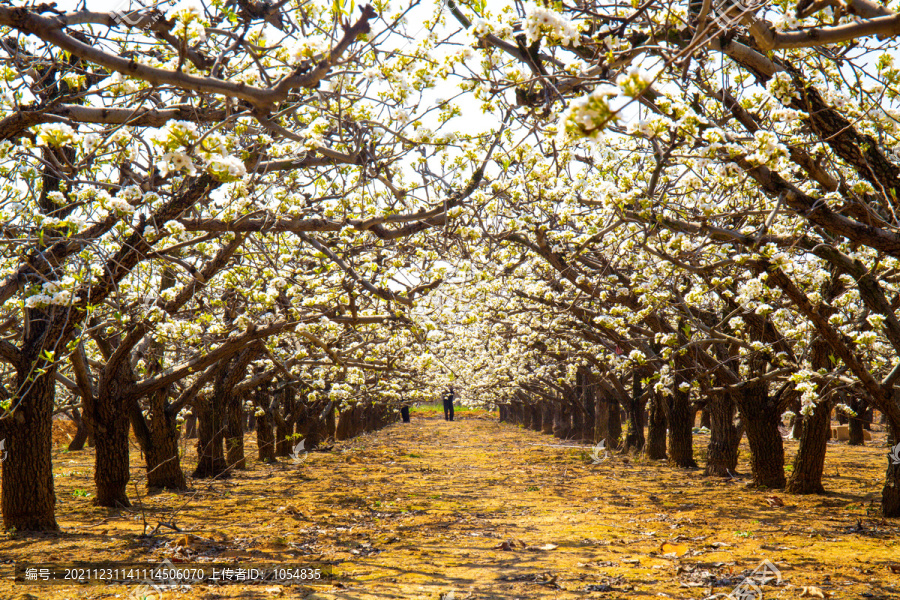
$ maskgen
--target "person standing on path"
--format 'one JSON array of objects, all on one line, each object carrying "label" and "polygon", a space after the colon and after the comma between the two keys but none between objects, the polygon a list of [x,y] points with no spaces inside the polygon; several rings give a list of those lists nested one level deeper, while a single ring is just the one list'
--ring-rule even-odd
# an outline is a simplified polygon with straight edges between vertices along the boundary
[{"label": "person standing on path", "polygon": [[443,404],[445,416],[445,420],[452,421],[454,420],[454,409],[453,404],[455,397],[454,391],[452,385],[444,396],[443,399]]}]

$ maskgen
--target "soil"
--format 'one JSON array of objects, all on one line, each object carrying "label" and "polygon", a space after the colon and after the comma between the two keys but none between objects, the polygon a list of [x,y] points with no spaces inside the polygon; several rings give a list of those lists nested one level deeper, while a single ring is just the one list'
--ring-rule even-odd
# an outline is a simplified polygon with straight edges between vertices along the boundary
[{"label": "soil", "polygon": [[[60,434],[53,457],[61,535],[0,534],[0,598],[34,599],[101,598],[148,599],[287,598],[377,600],[400,598],[455,600],[483,598],[724,598],[740,585],[762,584],[759,566],[769,560],[768,580],[758,588],[764,598],[900,598],[900,520],[881,520],[877,510],[887,453],[882,433],[864,448],[829,441],[824,495],[798,496],[746,487],[750,477],[706,479],[700,470],[682,470],[634,456],[613,455],[499,422],[492,413],[460,410],[454,423],[432,410],[413,410],[411,424],[396,423],[380,431],[271,465],[256,461],[255,434],[246,435],[248,468],[223,481],[191,481],[192,491],[146,494],[140,452],[133,446],[133,509],[115,510],[93,506],[93,449],[66,453],[67,436]],[[133,585],[44,585],[12,581],[12,564],[129,561],[151,566],[167,559],[177,566],[228,562],[237,567],[278,563],[285,567],[333,569],[335,575],[314,581],[161,588]],[[195,461],[194,441],[186,442],[183,468],[189,473]],[[708,435],[695,435],[695,455],[701,463]],[[747,443],[743,443],[739,468],[749,472]],[[785,441],[789,459],[796,450],[796,441]]]}]

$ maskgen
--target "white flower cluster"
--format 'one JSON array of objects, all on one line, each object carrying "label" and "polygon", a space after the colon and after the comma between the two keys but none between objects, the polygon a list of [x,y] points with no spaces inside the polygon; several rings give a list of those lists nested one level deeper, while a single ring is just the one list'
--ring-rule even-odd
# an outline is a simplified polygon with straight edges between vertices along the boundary
[{"label": "white flower cluster", "polygon": [[8,140],[0,141],[0,159],[4,159],[8,157],[12,153],[15,148],[14,144]]},{"label": "white flower cluster", "polygon": [[28,308],[36,308],[45,307],[51,305],[68,305],[71,301],[73,297],[71,289],[75,285],[75,280],[69,275],[58,281],[43,283],[39,292],[28,296],[25,300],[25,306]]},{"label": "white flower cluster", "polygon": [[176,37],[183,38],[189,42],[202,41],[206,41],[206,27],[208,24],[202,17],[204,12],[202,6],[193,3],[189,3],[181,10],[175,13],[175,18],[176,24],[172,32]]},{"label": "white flower cluster", "polygon": [[59,147],[67,145],[77,141],[77,134],[73,128],[66,124],[62,123],[52,123],[39,126],[39,130],[37,136],[37,146],[48,146]]},{"label": "white flower cluster", "polygon": [[788,155],[788,151],[786,147],[778,141],[777,137],[773,132],[760,130],[754,133],[754,152],[745,156],[749,163],[756,165],[763,165],[777,159]]},{"label": "white flower cluster", "polygon": [[785,105],[789,104],[792,98],[800,98],[799,94],[794,88],[790,75],[784,72],[778,72],[770,79],[767,85],[767,89],[770,94],[780,102]]},{"label": "white flower cluster", "polygon": [[333,383],[329,393],[329,397],[331,400],[340,401],[346,400],[351,398],[354,390],[349,384]]},{"label": "white flower cluster", "polygon": [[818,398],[817,391],[817,385],[812,379],[815,374],[811,371],[807,369],[802,369],[790,375],[790,380],[795,383],[795,389],[801,393],[801,414],[804,416],[810,416],[813,412],[815,408],[815,403]]},{"label": "white flower cluster", "polygon": [[579,32],[577,28],[560,14],[550,9],[530,3],[526,8],[526,14],[522,25],[529,45],[544,36],[551,40],[560,42],[564,46],[570,46],[579,39]]},{"label": "white flower cluster", "polygon": [[748,308],[755,308],[759,300],[763,298],[766,289],[762,281],[757,278],[752,278],[739,285],[739,293],[736,299],[739,303]]},{"label": "white flower cluster", "polygon": [[572,101],[568,109],[562,113],[560,120],[559,135],[562,142],[567,136],[576,139],[580,137],[593,137],[600,133],[607,124],[610,124],[617,119],[608,102],[609,96],[618,96],[618,89],[608,85],[600,85],[592,93]]},{"label": "white flower cluster", "polygon": [[159,165],[160,169],[160,173],[164,178],[170,173],[176,173],[184,171],[189,175],[195,175],[197,170],[192,159],[187,153],[179,151],[165,153],[161,156]]},{"label": "white flower cluster", "polygon": [[474,19],[470,31],[477,39],[487,35],[492,34],[502,39],[507,39],[511,37],[513,32],[512,28],[509,24],[499,23],[492,23],[480,17]]},{"label": "white flower cluster", "polygon": [[854,337],[854,341],[861,346],[870,347],[874,346],[874,345],[877,340],[877,336],[876,332],[872,331],[865,331],[857,333]]},{"label": "white flower cluster", "polygon": [[658,373],[659,379],[654,385],[655,392],[665,396],[671,396],[674,383],[674,378],[671,369],[669,365],[663,365]]},{"label": "white flower cluster", "polygon": [[122,190],[115,196],[111,196],[104,190],[97,192],[97,199],[100,206],[108,211],[118,214],[132,214],[135,210],[133,204],[136,204],[142,196],[140,189],[135,186],[130,186]]},{"label": "white flower cluster", "polygon": [[839,403],[835,405],[836,411],[843,413],[850,417],[854,417],[858,416],[856,412],[848,405],[844,403]]},{"label": "white flower cluster", "polygon": [[168,150],[172,150],[186,146],[196,141],[199,136],[197,125],[194,123],[186,121],[171,121],[164,127],[158,130],[150,136],[152,142]]},{"label": "white flower cluster", "polygon": [[207,171],[220,181],[225,182],[235,181],[244,177],[247,173],[244,163],[238,158],[234,156],[213,155],[210,159],[207,165]]},{"label": "white flower cluster", "polygon": [[327,120],[323,117],[318,117],[311,122],[306,128],[299,133],[299,135],[306,138],[304,145],[310,151],[325,145],[323,134],[327,131],[329,124]]},{"label": "white flower cluster", "polygon": [[623,73],[618,76],[616,80],[616,84],[622,91],[626,95],[632,97],[636,97],[644,91],[649,85],[653,78],[651,74],[638,67],[633,67],[627,74]]}]

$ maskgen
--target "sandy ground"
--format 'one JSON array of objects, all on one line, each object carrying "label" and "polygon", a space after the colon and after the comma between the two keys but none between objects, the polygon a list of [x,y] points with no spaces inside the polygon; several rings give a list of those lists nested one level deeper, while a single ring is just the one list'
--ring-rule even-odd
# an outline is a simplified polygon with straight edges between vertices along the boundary
[{"label": "sandy ground", "polygon": [[[411,424],[397,423],[381,431],[270,466],[250,459],[249,468],[224,481],[192,481],[191,492],[145,494],[138,450],[133,451],[133,510],[111,510],[91,505],[93,451],[66,453],[62,436],[54,457],[61,535],[0,534],[0,598],[32,599],[97,598],[147,599],[288,598],[378,600],[401,597],[452,600],[484,598],[724,598],[742,584],[762,583],[757,567],[770,560],[769,578],[753,598],[900,598],[900,521],[879,519],[876,512],[887,452],[881,435],[861,449],[830,441],[824,496],[798,496],[748,489],[744,479],[719,480],[634,457],[610,456],[595,465],[589,448],[498,422],[484,412],[458,413],[458,421],[446,422],[434,412],[419,411]],[[12,564],[112,560],[155,565],[166,559],[179,566],[215,562],[243,566],[278,563],[294,570],[326,562],[336,575],[313,582],[292,581],[160,589],[135,585],[41,585],[12,581]],[[695,436],[697,459],[702,460],[707,436]],[[186,445],[185,470],[192,468],[194,449]],[[254,435],[248,435],[248,457],[255,459]],[[749,471],[745,444],[740,468]],[[789,457],[796,449],[795,442],[786,442]]]}]

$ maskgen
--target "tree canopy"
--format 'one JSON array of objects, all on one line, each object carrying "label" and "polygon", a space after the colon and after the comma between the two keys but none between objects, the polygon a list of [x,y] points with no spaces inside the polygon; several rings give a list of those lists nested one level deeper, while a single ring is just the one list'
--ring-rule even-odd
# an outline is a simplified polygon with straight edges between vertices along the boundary
[{"label": "tree canopy", "polygon": [[[875,408],[884,415],[895,444],[900,426],[900,287],[900,123],[898,119],[897,12],[868,0],[804,2],[451,2],[439,5],[308,1],[213,0],[102,13],[89,1],[65,7],[25,2],[0,7],[0,170],[0,336],[0,436],[13,451],[3,465],[3,511],[6,527],[54,529],[49,433],[53,414],[77,411],[97,430],[100,503],[127,504],[128,470],[119,450],[132,427],[153,472],[172,456],[164,441],[189,412],[212,424],[207,442],[227,427],[212,415],[246,406],[279,422],[297,408],[315,416],[431,398],[452,382],[471,402],[508,407],[580,406],[578,419],[596,419],[600,395],[626,410],[625,433],[606,427],[607,446],[644,451],[644,405],[668,422],[668,460],[681,467],[694,466],[689,417],[699,405],[723,416],[712,437],[727,448],[746,431],[758,485],[821,492],[822,414]],[[803,423],[805,442],[787,481],[779,425],[785,413]],[[882,502],[885,516],[900,516],[900,466],[889,462]],[[214,476],[228,469],[220,442],[194,476]],[[250,400],[255,389],[291,389],[301,400]],[[726,451],[706,467],[710,475],[735,467]],[[183,487],[180,467],[155,483]]]}]

